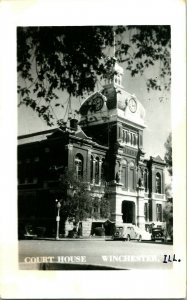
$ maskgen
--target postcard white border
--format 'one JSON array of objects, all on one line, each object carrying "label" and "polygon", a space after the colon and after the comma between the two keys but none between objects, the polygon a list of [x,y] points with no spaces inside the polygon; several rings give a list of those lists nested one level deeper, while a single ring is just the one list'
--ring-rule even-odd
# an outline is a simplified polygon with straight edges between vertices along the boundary
[{"label": "postcard white border", "polygon": [[[0,286],[2,298],[108,298],[180,298],[185,297],[186,259],[186,144],[186,116],[185,69],[186,65],[185,32],[185,1],[174,0],[140,1],[126,0],[120,1],[100,0],[34,1],[13,1],[5,0],[0,2],[0,35],[1,39],[0,62],[1,67],[0,76],[1,89],[0,94],[0,122],[1,144],[0,149],[1,171],[1,224],[0,228],[1,240],[0,257],[1,261]],[[17,240],[16,233],[17,221],[15,213],[17,209],[16,162],[17,114],[16,83],[16,26],[41,25],[94,25],[110,25],[119,24],[128,25],[132,24],[143,25],[171,25],[172,33],[172,112],[174,168],[174,236],[175,240],[174,251],[182,260],[181,264],[176,264],[171,272],[163,270],[157,271],[79,271],[51,272],[25,271],[19,271],[17,264]]]}]

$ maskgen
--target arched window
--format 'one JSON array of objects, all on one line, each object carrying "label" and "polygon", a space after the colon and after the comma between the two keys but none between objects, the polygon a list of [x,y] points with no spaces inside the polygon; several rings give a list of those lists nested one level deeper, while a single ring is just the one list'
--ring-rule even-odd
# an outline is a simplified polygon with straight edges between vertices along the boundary
[{"label": "arched window", "polygon": [[83,176],[83,156],[81,154],[77,154],[75,158],[75,162],[76,174],[77,179],[81,179]]},{"label": "arched window", "polygon": [[156,193],[162,194],[161,193],[161,177],[160,173],[156,173]]},{"label": "arched window", "polygon": [[95,183],[98,184],[99,184],[99,157],[96,157],[95,164]]},{"label": "arched window", "polygon": [[92,184],[93,180],[93,156],[91,156],[90,161],[90,181]]}]

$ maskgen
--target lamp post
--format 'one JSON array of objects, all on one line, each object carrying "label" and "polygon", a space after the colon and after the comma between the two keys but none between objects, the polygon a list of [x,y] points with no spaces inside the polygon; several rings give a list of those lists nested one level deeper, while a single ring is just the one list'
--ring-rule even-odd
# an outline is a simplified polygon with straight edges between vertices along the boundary
[{"label": "lamp post", "polygon": [[59,230],[60,216],[60,211],[61,205],[60,201],[56,200],[57,204],[57,215],[56,220],[57,224],[56,239],[57,240],[59,240]]}]

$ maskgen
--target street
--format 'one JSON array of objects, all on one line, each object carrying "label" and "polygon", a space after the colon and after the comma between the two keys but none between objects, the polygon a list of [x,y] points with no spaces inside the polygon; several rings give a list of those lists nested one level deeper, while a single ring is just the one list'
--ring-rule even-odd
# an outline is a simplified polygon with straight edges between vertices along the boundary
[{"label": "street", "polygon": [[32,269],[47,270],[45,269],[56,270],[73,270],[110,269],[114,268],[119,269],[168,269],[172,268],[173,263],[179,263],[175,261],[163,263],[164,259],[164,255],[170,256],[172,261],[173,255],[173,249],[172,245],[159,243],[145,242],[140,243],[136,241],[122,241],[100,240],[62,240],[58,241],[52,240],[21,240],[19,243],[19,265],[20,269],[28,270]]}]

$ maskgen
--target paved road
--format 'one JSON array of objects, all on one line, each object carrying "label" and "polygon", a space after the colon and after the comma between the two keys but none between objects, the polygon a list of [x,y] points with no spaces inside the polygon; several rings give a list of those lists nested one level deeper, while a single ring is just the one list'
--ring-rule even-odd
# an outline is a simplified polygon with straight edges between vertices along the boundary
[{"label": "paved road", "polygon": [[98,241],[91,240],[87,241],[75,240],[60,241],[40,240],[24,240],[19,242],[19,260],[21,269],[37,269],[41,268],[41,264],[49,269],[92,269],[91,265],[97,266],[96,269],[102,266],[107,266],[112,268],[133,269],[167,269],[172,268],[173,262],[163,263],[164,255],[173,255],[173,246],[167,244],[144,242],[140,243],[136,241],[125,242],[123,241],[106,241],[102,240]]}]

